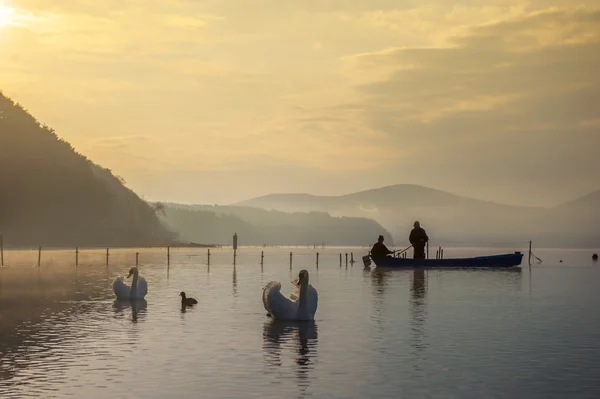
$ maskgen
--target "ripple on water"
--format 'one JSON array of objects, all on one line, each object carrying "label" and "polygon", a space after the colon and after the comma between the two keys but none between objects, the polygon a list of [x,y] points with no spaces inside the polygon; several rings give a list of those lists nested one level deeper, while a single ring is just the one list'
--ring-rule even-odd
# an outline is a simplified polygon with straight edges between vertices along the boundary
[{"label": "ripple on water", "polygon": [[[315,269],[313,251],[299,250],[290,273],[288,251],[271,250],[262,273],[257,261],[261,251],[243,249],[234,272],[229,255],[225,250],[212,253],[210,271],[204,263],[204,258],[173,252],[168,275],[163,264],[164,253],[144,257],[148,262],[139,269],[150,285],[146,300],[135,303],[114,301],[111,281],[128,266],[78,268],[77,275],[64,278],[70,289],[49,289],[61,281],[43,270],[38,278],[50,305],[38,320],[21,323],[12,338],[0,338],[0,398],[69,397],[103,398],[107,397],[184,398],[197,396],[250,398],[254,397],[385,398],[395,397],[444,398],[527,398],[600,397],[600,362],[600,317],[597,312],[600,296],[588,282],[599,276],[596,268],[533,267],[531,281],[528,272],[466,271],[366,271],[359,267],[339,268],[336,253],[321,252],[321,268]],[[271,279],[281,280],[285,289],[301,268],[309,269],[311,282],[319,289],[319,308],[315,323],[277,322],[266,317],[260,300],[261,288]],[[196,306],[181,310],[179,292],[184,291],[200,301]]]}]

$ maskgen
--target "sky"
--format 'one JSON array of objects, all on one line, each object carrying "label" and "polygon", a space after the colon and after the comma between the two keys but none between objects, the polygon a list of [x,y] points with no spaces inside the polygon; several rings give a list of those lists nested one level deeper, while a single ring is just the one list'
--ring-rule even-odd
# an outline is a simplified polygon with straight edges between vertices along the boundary
[{"label": "sky", "polygon": [[273,192],[303,192],[322,195],[336,195],[398,183],[419,184],[467,196],[514,204],[552,206],[600,188],[600,5],[597,0],[469,0],[458,3],[441,0],[128,0],[0,0],[0,89],[95,162],[113,171],[144,199],[196,203],[230,203]]}]

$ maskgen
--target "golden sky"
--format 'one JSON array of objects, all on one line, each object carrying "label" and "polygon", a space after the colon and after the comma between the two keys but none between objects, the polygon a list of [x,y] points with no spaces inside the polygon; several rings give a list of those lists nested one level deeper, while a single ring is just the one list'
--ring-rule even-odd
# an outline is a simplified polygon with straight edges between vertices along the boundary
[{"label": "golden sky", "polygon": [[420,184],[474,197],[519,204],[551,205],[600,188],[600,6],[597,0],[515,1],[473,0],[456,3],[443,0],[225,0],[52,0],[0,0],[0,89],[94,161],[124,177],[130,187],[147,199],[205,203],[226,203],[272,192],[307,192],[317,194],[339,194],[396,183]]}]

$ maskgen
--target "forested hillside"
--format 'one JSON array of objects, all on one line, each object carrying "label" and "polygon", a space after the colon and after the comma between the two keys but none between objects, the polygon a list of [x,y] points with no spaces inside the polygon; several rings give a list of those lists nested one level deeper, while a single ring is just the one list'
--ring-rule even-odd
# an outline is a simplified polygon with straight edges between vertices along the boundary
[{"label": "forested hillside", "polygon": [[60,138],[53,129],[41,124],[20,105],[0,93],[0,232],[3,236],[5,246],[67,245],[72,246],[118,246],[159,244],[169,242],[172,235],[161,224],[152,207],[124,185],[111,171],[94,164],[84,156],[76,152],[68,142]]},{"label": "forested hillside", "polygon": [[372,245],[380,234],[384,236],[388,245],[392,244],[391,234],[379,224],[371,219],[348,217],[335,217],[323,212],[301,212],[289,213],[246,207],[172,204],[164,204],[164,211],[160,217],[173,229],[179,231],[181,239],[196,242],[230,245],[234,231],[239,235],[240,245],[308,245],[324,243],[329,246],[356,245]]}]

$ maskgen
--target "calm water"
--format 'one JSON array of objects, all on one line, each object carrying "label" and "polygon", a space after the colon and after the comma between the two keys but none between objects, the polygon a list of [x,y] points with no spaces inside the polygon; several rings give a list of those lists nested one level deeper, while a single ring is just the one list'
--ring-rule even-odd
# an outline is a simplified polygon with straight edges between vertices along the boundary
[{"label": "calm water", "polygon": [[[590,251],[537,250],[544,263],[516,271],[365,271],[360,263],[340,269],[338,253],[353,251],[357,261],[363,251],[356,249],[321,249],[320,264],[316,269],[314,250],[294,249],[293,270],[289,271],[289,249],[268,249],[261,272],[260,249],[242,249],[233,268],[231,249],[212,250],[211,265],[206,267],[206,250],[174,249],[169,270],[163,250],[140,249],[140,274],[146,278],[150,289],[145,302],[135,305],[115,303],[111,285],[116,275],[125,274],[135,259],[135,250],[113,251],[108,269],[101,251],[82,252],[77,270],[72,252],[43,253],[42,268],[36,268],[37,253],[7,253],[9,267],[1,272],[0,299],[2,322],[0,341],[0,398],[56,397],[115,398],[249,398],[253,397],[382,398],[600,398],[600,263],[592,264]],[[315,323],[276,323],[267,318],[261,302],[261,288],[271,279],[282,281],[285,292],[292,292],[290,282],[303,267],[310,271],[310,282],[318,289],[320,302]],[[181,312],[179,292],[183,291],[199,300],[197,307]],[[497,250],[446,249],[445,256],[502,252]]]}]

